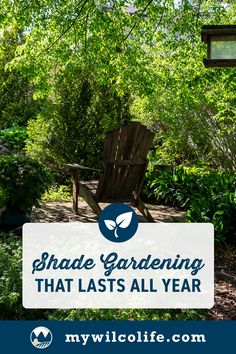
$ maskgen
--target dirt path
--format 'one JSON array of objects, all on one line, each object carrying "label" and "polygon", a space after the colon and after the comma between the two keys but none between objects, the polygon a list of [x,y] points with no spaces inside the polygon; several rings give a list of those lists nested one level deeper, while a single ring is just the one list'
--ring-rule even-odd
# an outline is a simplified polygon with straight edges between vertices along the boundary
[{"label": "dirt path", "polygon": [[[83,201],[79,201],[79,212],[76,216],[73,211],[71,206],[71,202],[64,203],[58,202],[51,202],[39,205],[41,206],[34,209],[33,214],[33,220],[36,222],[73,222],[77,221],[84,222],[97,222],[96,216],[87,204]],[[169,222],[177,220],[184,220],[185,216],[185,212],[177,210],[177,209],[165,206],[147,205],[152,215],[156,221],[163,222]],[[136,210],[141,222],[145,222],[145,220],[141,214]],[[103,208],[107,204],[101,204]]]},{"label": "dirt path", "polygon": [[[236,320],[236,248],[231,248],[226,251],[222,249],[216,249],[215,256],[215,306],[208,311],[208,319],[217,320]],[[75,215],[71,207],[71,203],[53,202],[43,204],[33,210],[32,218],[34,222],[74,222],[78,221],[83,222],[96,222],[96,216],[85,202],[79,200],[79,214]],[[158,222],[165,222],[184,221],[185,217],[185,213],[174,208],[164,206],[148,205],[150,211],[154,219]],[[145,221],[140,214],[140,222]]]}]

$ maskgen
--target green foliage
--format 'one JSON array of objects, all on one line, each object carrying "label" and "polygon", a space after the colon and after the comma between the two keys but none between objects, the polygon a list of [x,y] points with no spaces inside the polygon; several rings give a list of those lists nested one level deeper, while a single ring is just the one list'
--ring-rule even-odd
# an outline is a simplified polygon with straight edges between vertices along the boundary
[{"label": "green foliage", "polygon": [[116,92],[112,92],[112,88],[107,85],[100,85],[92,73],[88,73],[79,65],[75,63],[67,67],[65,71],[55,84],[55,95],[54,104],[44,114],[39,115],[37,119],[29,121],[27,130],[29,137],[26,149],[28,154],[42,163],[46,164],[59,174],[67,173],[64,163],[75,162],[92,167],[101,167],[102,159],[102,154],[105,132],[122,125],[131,119],[129,111],[129,94],[119,96]]},{"label": "green foliage", "polygon": [[7,197],[6,193],[2,187],[0,187],[0,209],[4,207],[6,205]]},{"label": "green foliage", "polygon": [[[30,117],[34,118],[39,112],[39,107],[33,108],[33,103],[40,103],[40,116],[29,125],[30,143],[27,148],[31,156],[41,160],[53,167],[75,159],[79,162],[98,166],[101,154],[101,142],[104,131],[122,122],[119,118],[124,107],[129,108],[133,100],[132,112],[136,119],[141,120],[156,131],[156,141],[159,155],[164,163],[184,164],[205,161],[228,170],[236,170],[236,144],[235,131],[236,127],[235,90],[234,71],[229,68],[217,69],[205,69],[201,61],[206,54],[206,47],[201,41],[201,27],[205,24],[216,24],[234,23],[236,18],[236,8],[233,2],[226,5],[216,0],[196,1],[176,0],[157,1],[135,0],[127,3],[138,9],[131,17],[125,10],[125,2],[120,0],[107,4],[103,0],[91,1],[54,1],[32,2],[26,6],[19,0],[14,1],[14,12],[8,0],[3,0],[0,12],[0,23],[4,33],[1,50],[3,59],[0,72],[3,84],[0,97],[5,98],[1,110],[3,117],[0,125],[9,126],[10,115],[22,118],[24,124]],[[23,109],[17,110],[19,91],[25,108],[32,108],[31,114]],[[40,138],[40,126],[43,127],[43,134]],[[50,106],[45,108],[45,97]]]},{"label": "green foliage", "polygon": [[26,211],[34,205],[36,205],[38,200],[47,188],[50,182],[50,177],[47,171],[37,162],[26,156],[16,155],[5,155],[0,157],[0,187],[3,189],[7,196],[6,201],[6,205],[11,208],[19,210]]},{"label": "green foliage", "polygon": [[101,320],[198,320],[203,319],[206,315],[205,311],[187,310],[172,310],[164,309],[166,310],[146,309],[104,309],[81,309],[77,310],[57,310],[47,316],[49,320]]},{"label": "green foliage", "polygon": [[0,255],[1,253],[0,262],[0,318],[3,319],[6,317],[9,319],[13,316],[19,316],[21,312],[21,272],[22,266],[21,262],[22,252],[21,241],[18,236],[11,235],[7,235],[0,233]]},{"label": "green foliage", "polygon": [[35,120],[29,120],[27,127],[27,133],[29,138],[26,145],[26,150],[29,156],[33,159],[38,160],[38,162],[44,165],[51,167],[54,165],[54,160],[56,159],[53,155],[53,151],[50,151],[51,137],[50,130],[51,132],[51,125],[52,119],[51,117],[47,119],[43,117],[40,113]]},{"label": "green foliage", "polygon": [[20,151],[25,147],[25,144],[27,139],[27,135],[26,128],[24,127],[19,126],[19,125],[15,123],[9,128],[7,128],[0,130],[0,139],[5,141],[5,142],[9,143],[10,147],[15,150],[19,152]]},{"label": "green foliage", "polygon": [[236,213],[236,191],[232,192],[226,190],[222,191],[218,190],[218,194],[213,194],[207,198],[201,197],[196,197],[191,203],[189,208],[187,212],[187,221],[192,222],[212,222],[214,226],[216,235],[216,242],[231,242],[235,243],[236,241],[235,217]]},{"label": "green foliage", "polygon": [[46,191],[42,197],[42,201],[45,202],[55,202],[53,201],[62,202],[66,202],[71,201],[71,189],[69,186],[61,185],[59,186],[54,186],[47,191]]},{"label": "green foliage", "polygon": [[137,96],[132,109],[133,114],[140,117],[143,122],[156,131],[156,147],[158,156],[163,163],[182,164],[198,164],[200,160],[209,163],[217,169],[220,165],[223,169],[236,170],[236,138],[235,133],[236,129],[235,90],[231,71],[222,69],[206,70],[202,64],[203,53],[200,43],[192,47],[190,54],[190,48],[186,48],[185,56],[180,51],[171,56],[162,57],[159,53],[163,50],[164,43],[157,48],[157,54],[154,58],[154,65],[159,75],[155,90],[145,97]]},{"label": "green foliage", "polygon": [[190,203],[192,198],[201,194],[207,193],[208,188],[208,184],[204,184],[209,177],[210,172],[205,169],[201,168],[187,168],[183,166],[179,166],[175,167],[162,165],[154,165],[150,164],[149,169],[146,178],[146,194],[150,197],[154,194],[158,203],[163,203],[169,205],[175,206],[180,208],[184,208],[188,207]]},{"label": "green foliage", "polygon": [[15,24],[17,23],[12,24],[2,31],[1,25],[0,38],[0,128],[6,128],[10,126],[14,123],[18,123],[20,125],[25,125],[28,119],[33,117],[39,109],[42,104],[42,100],[37,102],[33,100],[33,92],[34,92],[32,83],[30,83],[28,78],[23,75],[18,69],[9,68],[9,64],[15,57],[17,48],[24,44],[24,36],[23,31]]},{"label": "green foliage", "polygon": [[202,168],[188,168],[181,166],[158,171],[154,169],[147,174],[146,187],[146,193],[150,197],[155,197],[158,203],[163,203],[169,205],[187,209],[187,221],[192,222],[211,222],[215,225],[216,239],[218,242],[225,241],[235,241],[236,232],[235,227],[236,199],[236,175],[232,173],[212,171]]},{"label": "green foliage", "polygon": [[46,313],[42,311],[38,310],[25,310],[22,305],[22,240],[20,237],[13,234],[0,233],[0,305],[0,320],[16,320],[20,319],[31,320],[45,319]]}]

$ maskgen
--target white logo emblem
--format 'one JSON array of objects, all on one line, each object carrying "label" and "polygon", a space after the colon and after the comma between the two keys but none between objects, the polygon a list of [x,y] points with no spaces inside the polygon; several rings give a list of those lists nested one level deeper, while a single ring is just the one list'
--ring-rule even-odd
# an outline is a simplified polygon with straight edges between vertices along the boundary
[{"label": "white logo emblem", "polygon": [[50,346],[53,337],[51,332],[48,328],[41,326],[40,327],[36,327],[31,333],[30,336],[30,340],[33,346],[34,346],[39,349],[44,349]]},{"label": "white logo emblem", "polygon": [[114,230],[114,235],[117,239],[119,236],[117,233],[117,231],[118,227],[122,228],[126,228],[130,225],[132,217],[133,212],[127,212],[122,214],[121,214],[117,217],[115,221],[111,220],[104,220],[104,222],[106,226],[109,230]]}]

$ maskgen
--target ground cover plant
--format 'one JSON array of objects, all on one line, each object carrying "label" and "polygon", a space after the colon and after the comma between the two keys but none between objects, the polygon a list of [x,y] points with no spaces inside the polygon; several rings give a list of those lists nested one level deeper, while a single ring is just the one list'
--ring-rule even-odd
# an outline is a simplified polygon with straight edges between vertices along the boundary
[{"label": "ground cover plant", "polygon": [[191,222],[210,222],[214,224],[215,230],[215,236],[216,242],[236,242],[236,230],[235,226],[236,204],[236,173],[217,171],[207,168],[202,168],[178,166],[165,169],[158,170],[158,165],[155,170],[150,166],[151,171],[147,173],[146,180],[146,192],[149,198],[154,198],[157,203],[161,203],[186,209],[187,213],[186,221]]}]

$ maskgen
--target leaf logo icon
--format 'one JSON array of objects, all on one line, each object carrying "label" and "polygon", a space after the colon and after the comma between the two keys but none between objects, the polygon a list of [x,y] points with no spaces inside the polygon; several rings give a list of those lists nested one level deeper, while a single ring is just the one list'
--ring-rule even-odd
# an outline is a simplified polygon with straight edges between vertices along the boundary
[{"label": "leaf logo icon", "polygon": [[98,220],[98,226],[102,235],[108,240],[112,242],[119,243],[125,242],[132,238],[135,234],[137,230],[138,226],[138,218],[133,208],[126,204],[120,203],[112,203],[104,208],[101,213]]},{"label": "leaf logo icon", "polygon": [[132,212],[128,212],[120,214],[116,219],[116,221],[110,220],[104,220],[104,222],[106,226],[109,230],[114,230],[114,235],[117,239],[119,237],[118,233],[117,235],[118,227],[122,228],[126,228],[130,225],[132,218],[133,212],[131,211]]},{"label": "leaf logo icon", "polygon": [[104,222],[106,226],[109,230],[113,230],[116,226],[116,223],[112,220],[104,220]]}]

